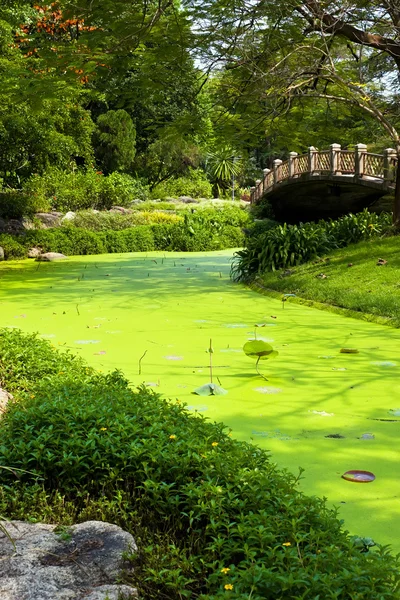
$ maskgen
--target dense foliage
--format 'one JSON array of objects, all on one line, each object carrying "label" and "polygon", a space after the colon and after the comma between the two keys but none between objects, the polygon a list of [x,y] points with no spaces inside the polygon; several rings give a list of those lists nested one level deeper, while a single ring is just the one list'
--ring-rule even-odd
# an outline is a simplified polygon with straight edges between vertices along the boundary
[{"label": "dense foliage", "polygon": [[380,235],[391,228],[391,214],[385,213],[380,215],[369,213],[367,209],[360,213],[346,215],[336,220],[326,221],[322,220],[317,223],[308,223],[297,225],[277,225],[271,228],[271,222],[267,220],[265,232],[259,224],[254,227],[255,231],[250,230],[247,237],[246,247],[235,254],[235,258],[232,268],[232,273],[235,280],[246,281],[253,279],[256,275],[268,271],[287,268],[303,263],[336,248],[343,247],[351,243],[364,240]]},{"label": "dense foliage", "polygon": [[37,247],[44,252],[58,252],[68,255],[79,255],[151,251],[155,250],[174,251],[207,251],[241,247],[245,239],[241,228],[233,225],[222,225],[216,222],[208,230],[202,226],[197,226],[193,221],[183,222],[147,225],[142,225],[116,230],[91,231],[83,228],[70,226],[54,229],[28,231],[22,236],[15,236],[8,234],[0,234],[0,244],[7,260],[25,258],[30,248]]},{"label": "dense foliage", "polygon": [[[370,600],[393,598],[399,582],[396,560],[383,548],[365,553],[366,546],[359,540],[356,545],[341,530],[340,523],[321,499],[306,497],[297,491],[298,477],[278,471],[266,452],[254,446],[231,439],[224,426],[189,414],[178,401],[167,401],[144,386],[133,392],[120,372],[101,374],[86,366],[81,359],[56,352],[47,342],[15,330],[1,330],[0,335],[0,383],[15,394],[17,400],[10,405],[1,423],[0,465],[24,470],[17,480],[12,472],[1,470],[0,509],[10,516],[19,516],[22,505],[26,516],[36,517],[45,511],[50,518],[54,502],[54,514],[73,520],[82,520],[95,514],[112,515],[114,521],[134,531],[137,526],[141,534],[139,555],[133,557],[135,582],[143,599],[164,597],[214,599],[225,597],[228,590],[234,599],[251,597],[255,600],[312,599],[319,597],[341,600],[356,598]],[[63,507],[60,511],[59,495],[63,496]]]}]

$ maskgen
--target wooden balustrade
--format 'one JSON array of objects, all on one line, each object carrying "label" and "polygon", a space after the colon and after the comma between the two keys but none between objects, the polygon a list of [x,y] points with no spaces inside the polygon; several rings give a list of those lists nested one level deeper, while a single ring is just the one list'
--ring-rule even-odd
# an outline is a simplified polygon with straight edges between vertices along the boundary
[{"label": "wooden balustrade", "polygon": [[346,180],[355,183],[365,183],[378,184],[385,190],[389,190],[395,187],[397,160],[397,152],[389,147],[383,154],[368,153],[366,144],[357,144],[354,151],[342,150],[340,144],[331,144],[329,150],[320,151],[311,146],[306,154],[299,155],[295,152],[290,152],[288,160],[284,161],[277,159],[273,161],[273,169],[263,169],[263,178],[256,181],[255,187],[251,188],[251,203],[256,202],[263,196],[276,189],[284,182],[288,183],[297,181],[308,180],[315,178],[324,179]]}]

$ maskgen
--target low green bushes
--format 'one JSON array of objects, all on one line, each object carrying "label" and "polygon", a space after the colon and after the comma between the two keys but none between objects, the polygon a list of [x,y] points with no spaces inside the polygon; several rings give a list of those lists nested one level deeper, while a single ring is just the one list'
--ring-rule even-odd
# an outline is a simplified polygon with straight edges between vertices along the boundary
[{"label": "low green bushes", "polygon": [[[101,173],[94,170],[68,172],[55,168],[51,168],[43,175],[34,175],[24,184],[23,195],[31,199],[35,206],[40,206],[40,210],[48,210],[52,208],[63,212],[90,209],[108,209],[115,205],[127,206],[130,202],[136,199],[147,200],[149,193],[148,187],[140,181],[126,174],[114,173],[106,177]],[[16,216],[24,216],[23,212]]]},{"label": "low green bushes", "polygon": [[98,231],[121,230],[140,225],[159,223],[174,223],[181,222],[183,218],[178,215],[167,213],[160,210],[148,211],[136,211],[125,214],[114,212],[104,211],[96,213],[92,211],[81,211],[76,214],[75,218],[70,223],[75,227],[83,228],[92,231]]},{"label": "low green bushes", "polygon": [[38,247],[44,252],[58,252],[68,255],[76,255],[97,254],[121,252],[137,252],[158,250],[171,251],[200,251],[217,250],[241,246],[245,240],[241,228],[230,225],[226,225],[214,230],[208,230],[200,227],[195,229],[183,223],[143,225],[115,231],[111,230],[95,232],[72,226],[67,226],[55,229],[39,230],[29,230],[22,235],[14,236],[7,234],[0,235],[0,246],[3,247],[6,259],[17,259],[26,257],[28,249],[32,247]]},{"label": "low green bushes", "polygon": [[74,221],[59,228],[36,230],[29,230],[20,235],[0,234],[0,246],[4,248],[5,259],[25,258],[28,248],[39,247],[45,252],[59,252],[69,255],[77,255],[122,252],[135,252],[156,250],[175,251],[200,251],[217,250],[242,246],[244,242],[242,227],[248,224],[250,218],[248,212],[238,206],[213,208],[195,207],[187,208],[178,215],[159,212],[136,212],[125,215],[107,212],[101,213],[81,212]]},{"label": "low green bushes", "polygon": [[389,213],[376,214],[370,213],[366,210],[355,215],[351,214],[342,217],[336,220],[325,221],[321,220],[317,223],[308,223],[297,225],[278,225],[272,228],[268,225],[264,232],[259,224],[259,233],[250,228],[250,234],[247,238],[245,249],[238,252],[232,268],[232,274],[235,280],[250,280],[259,273],[285,268],[301,264],[329,251],[355,242],[369,239],[382,234],[390,229],[392,220]]},{"label": "low green bushes", "polygon": [[28,217],[32,217],[35,212],[39,212],[48,208],[48,203],[40,198],[28,194],[21,190],[7,189],[2,189],[0,192],[0,218],[11,219],[18,219],[24,216]]},{"label": "low green bushes", "polygon": [[[133,579],[143,600],[167,597],[209,600],[222,598],[262,600],[315,600],[319,598],[341,600],[382,600],[396,597],[399,581],[397,562],[384,547],[365,552],[369,542],[356,544],[343,532],[334,512],[327,509],[323,500],[305,497],[297,489],[298,477],[278,471],[266,452],[252,445],[231,439],[224,426],[190,414],[176,401],[167,401],[144,386],[133,392],[121,373],[101,374],[86,366],[82,359],[56,352],[47,342],[15,330],[0,330],[0,384],[16,395],[0,424],[0,464],[12,471],[0,470],[0,513],[11,518],[43,518],[68,524],[89,518],[111,519],[134,533],[140,550],[133,560]],[[11,469],[22,469],[17,479]]]},{"label": "low green bushes", "polygon": [[189,169],[189,172],[187,176],[168,180],[159,184],[153,189],[151,194],[153,198],[165,199],[166,198],[177,198],[181,196],[186,196],[194,198],[212,198],[212,186],[203,170],[199,169]]}]

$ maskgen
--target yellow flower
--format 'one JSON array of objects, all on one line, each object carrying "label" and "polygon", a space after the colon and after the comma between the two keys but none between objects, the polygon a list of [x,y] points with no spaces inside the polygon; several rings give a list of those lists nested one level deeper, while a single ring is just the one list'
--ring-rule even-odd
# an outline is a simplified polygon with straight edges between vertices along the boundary
[{"label": "yellow flower", "polygon": [[212,442],[212,446],[214,447],[218,446],[218,442],[214,442],[216,441]]},{"label": "yellow flower", "polygon": [[222,568],[221,571],[221,573],[225,575],[230,571],[230,568],[224,567],[226,568]]},{"label": "yellow flower", "polygon": [[225,584],[224,587],[225,590],[233,590],[233,585],[231,584]]},{"label": "yellow flower", "polygon": [[288,547],[291,546],[291,542],[286,542],[281,545]]},{"label": "yellow flower", "polygon": [[30,394],[30,398],[34,398],[35,396],[33,393],[31,396]]},{"label": "yellow flower", "polygon": [[100,431],[105,431],[108,429],[106,427],[102,427],[101,429],[100,427]]},{"label": "yellow flower", "polygon": [[173,434],[169,436],[169,439],[174,440],[172,439],[176,439],[176,435],[174,434]]}]

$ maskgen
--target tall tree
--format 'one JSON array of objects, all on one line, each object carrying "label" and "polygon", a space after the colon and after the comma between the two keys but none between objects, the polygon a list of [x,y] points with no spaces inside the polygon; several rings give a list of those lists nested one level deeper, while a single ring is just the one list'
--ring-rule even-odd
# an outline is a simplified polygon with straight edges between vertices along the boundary
[{"label": "tall tree", "polygon": [[[357,111],[362,110],[377,122],[391,141],[400,157],[399,112],[400,53],[400,12],[398,0],[369,1],[353,0],[343,3],[336,0],[290,0],[272,3],[259,0],[253,3],[243,0],[230,4],[220,0],[210,0],[200,3],[194,0],[191,5],[194,17],[204,24],[198,38],[203,42],[203,60],[211,64],[222,63],[226,72],[232,72],[237,89],[232,101],[238,103],[247,97],[250,105],[257,99],[269,116],[280,115],[305,98],[341,103]],[[400,223],[400,167],[398,170],[394,207],[394,222]]]}]

